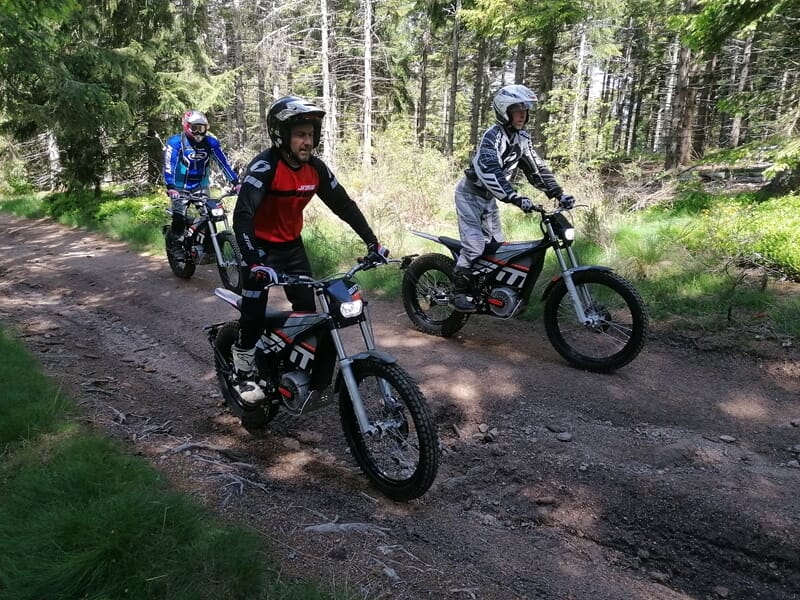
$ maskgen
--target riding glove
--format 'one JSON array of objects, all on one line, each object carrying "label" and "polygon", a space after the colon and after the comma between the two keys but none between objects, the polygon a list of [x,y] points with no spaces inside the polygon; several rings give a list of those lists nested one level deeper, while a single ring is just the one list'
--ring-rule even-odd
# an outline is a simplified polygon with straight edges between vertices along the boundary
[{"label": "riding glove", "polygon": [[572,209],[575,205],[575,198],[571,195],[564,193],[559,197],[558,204],[559,208],[566,210]]},{"label": "riding glove", "polygon": [[511,202],[520,208],[523,212],[528,213],[532,211],[534,206],[532,201],[528,198],[515,193],[511,198]]},{"label": "riding glove", "polygon": [[179,198],[180,197],[180,193],[178,190],[174,189],[167,189],[167,194],[170,199],[175,200]]},{"label": "riding glove", "polygon": [[372,242],[367,245],[368,256],[365,258],[369,262],[380,264],[384,264],[388,262],[388,257],[390,253],[389,249],[376,242]]},{"label": "riding glove", "polygon": [[280,278],[277,272],[273,268],[257,263],[250,266],[250,274],[259,284],[268,285],[272,285],[280,283]]}]

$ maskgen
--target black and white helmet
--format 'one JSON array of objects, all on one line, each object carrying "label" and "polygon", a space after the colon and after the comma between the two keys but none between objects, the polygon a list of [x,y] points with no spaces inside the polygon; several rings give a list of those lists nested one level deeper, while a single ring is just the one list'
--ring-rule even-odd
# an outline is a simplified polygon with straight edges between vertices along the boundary
[{"label": "black and white helmet", "polygon": [[311,102],[296,96],[286,96],[275,101],[268,111],[267,120],[268,132],[273,145],[278,148],[288,147],[291,134],[291,125],[301,123],[311,123],[314,129],[313,134],[313,143],[315,148],[320,144],[322,120],[326,113]]},{"label": "black and white helmet", "polygon": [[533,109],[538,101],[536,94],[526,86],[518,84],[513,84],[501,88],[494,97],[493,102],[493,106],[496,116],[498,122],[505,126],[509,125],[510,121],[508,111],[512,107],[520,104],[519,108],[524,108],[529,111]]}]

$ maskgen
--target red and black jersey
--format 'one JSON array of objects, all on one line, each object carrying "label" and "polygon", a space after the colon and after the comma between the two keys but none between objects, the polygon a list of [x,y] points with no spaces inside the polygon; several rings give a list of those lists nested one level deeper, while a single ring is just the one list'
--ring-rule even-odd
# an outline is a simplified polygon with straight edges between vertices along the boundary
[{"label": "red and black jersey", "polygon": [[276,149],[271,148],[257,155],[247,167],[233,215],[233,227],[245,261],[249,264],[258,262],[258,242],[275,243],[290,242],[299,239],[303,226],[303,211],[315,194],[338,216],[350,225],[366,244],[378,241],[361,211],[322,160],[315,156],[295,169],[287,164]]}]

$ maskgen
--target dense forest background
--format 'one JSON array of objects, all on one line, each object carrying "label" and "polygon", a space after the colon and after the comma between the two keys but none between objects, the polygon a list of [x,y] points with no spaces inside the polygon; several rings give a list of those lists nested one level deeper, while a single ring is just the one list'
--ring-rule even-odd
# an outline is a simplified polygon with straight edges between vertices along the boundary
[{"label": "dense forest background", "polygon": [[189,0],[0,0],[0,181],[46,189],[95,188],[109,182],[139,187],[160,183],[162,140],[178,130],[180,113],[193,106],[208,113],[212,129],[239,168],[267,144],[265,113],[274,98],[291,93],[313,98],[328,110],[321,152],[332,165],[359,163],[368,169],[382,159],[374,147],[377,139],[436,151],[463,165],[483,128],[492,123],[491,97],[502,84],[523,83],[536,90],[542,102],[532,125],[537,148],[553,162],[598,166],[609,160],[644,155],[655,157],[668,169],[684,165],[717,148],[735,148],[748,141],[792,138],[800,126],[800,4],[797,0],[411,0]]}]

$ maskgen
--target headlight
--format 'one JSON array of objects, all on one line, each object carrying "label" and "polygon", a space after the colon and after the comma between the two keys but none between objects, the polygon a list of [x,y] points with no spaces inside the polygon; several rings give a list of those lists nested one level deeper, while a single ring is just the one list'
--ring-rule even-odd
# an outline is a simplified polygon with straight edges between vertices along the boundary
[{"label": "headlight", "polygon": [[563,236],[565,240],[570,241],[574,241],[575,237],[575,232],[574,228],[565,228],[564,231]]},{"label": "headlight", "polygon": [[213,208],[211,211],[211,215],[217,217],[225,216],[224,215],[224,208],[220,207],[216,207],[218,208]]},{"label": "headlight", "polygon": [[362,312],[363,308],[363,302],[361,299],[357,299],[350,302],[341,303],[340,308],[340,314],[345,318],[351,318],[359,316]]}]

